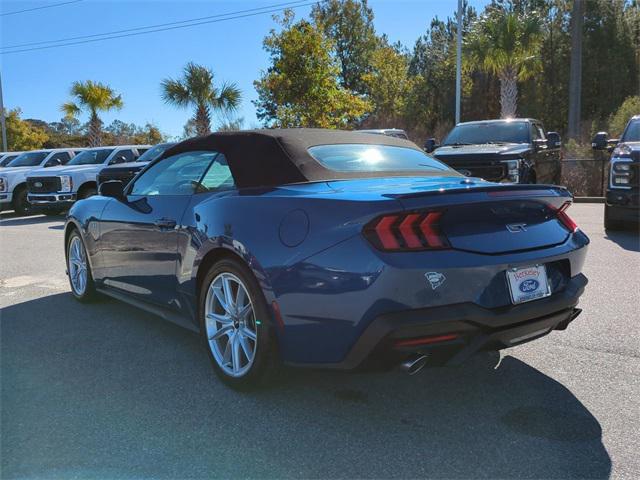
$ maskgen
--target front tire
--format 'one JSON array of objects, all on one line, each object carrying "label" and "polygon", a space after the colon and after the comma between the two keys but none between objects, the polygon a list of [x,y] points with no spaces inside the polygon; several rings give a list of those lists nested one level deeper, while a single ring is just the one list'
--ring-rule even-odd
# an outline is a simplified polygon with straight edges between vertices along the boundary
[{"label": "front tire", "polygon": [[610,208],[605,203],[604,222],[604,226],[605,230],[610,231],[618,231],[624,229],[624,225],[618,220],[611,219],[609,210]]},{"label": "front tire", "polygon": [[229,258],[221,260],[212,266],[204,278],[199,297],[199,313],[202,338],[216,374],[225,384],[237,389],[246,389],[259,386],[269,379],[277,366],[276,343],[270,324],[270,312],[258,283],[251,271],[240,261]]},{"label": "front tire", "polygon": [[90,197],[98,194],[97,188],[92,186],[91,186],[83,188],[80,192],[79,191],[78,198],[79,200],[88,198]]},{"label": "front tire", "polygon": [[84,243],[78,231],[74,230],[69,236],[67,243],[67,271],[72,294],[79,301],[84,303],[95,300],[96,296],[96,292],[88,257]]},{"label": "front tire", "polygon": [[18,189],[14,194],[13,206],[16,214],[22,216],[28,215],[32,213],[32,209],[27,197],[28,192],[26,187]]}]

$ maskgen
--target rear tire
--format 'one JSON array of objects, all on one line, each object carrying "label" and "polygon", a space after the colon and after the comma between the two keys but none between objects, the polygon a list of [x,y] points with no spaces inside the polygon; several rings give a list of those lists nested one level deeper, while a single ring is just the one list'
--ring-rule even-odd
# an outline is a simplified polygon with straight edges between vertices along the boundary
[{"label": "rear tire", "polygon": [[253,274],[240,260],[225,258],[214,264],[206,274],[199,293],[199,317],[202,340],[216,374],[224,383],[233,388],[241,390],[255,388],[268,383],[277,369],[278,360],[275,335],[271,327],[270,312],[261,289]]},{"label": "rear tire", "polygon": [[28,215],[32,213],[32,208],[27,198],[28,191],[26,187],[21,187],[14,192],[13,206],[15,213],[21,216]]},{"label": "rear tire", "polygon": [[67,271],[72,294],[79,301],[85,303],[93,301],[97,298],[97,294],[85,246],[83,241],[78,231],[74,229],[67,241],[66,252]]}]

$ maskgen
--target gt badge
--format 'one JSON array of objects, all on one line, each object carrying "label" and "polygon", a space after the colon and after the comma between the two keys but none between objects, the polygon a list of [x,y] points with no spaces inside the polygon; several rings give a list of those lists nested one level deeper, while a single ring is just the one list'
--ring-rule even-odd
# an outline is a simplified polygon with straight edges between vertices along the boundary
[{"label": "gt badge", "polygon": [[446,278],[443,273],[435,272],[426,272],[425,276],[429,282],[432,288],[432,290],[434,290],[440,286],[445,282]]}]

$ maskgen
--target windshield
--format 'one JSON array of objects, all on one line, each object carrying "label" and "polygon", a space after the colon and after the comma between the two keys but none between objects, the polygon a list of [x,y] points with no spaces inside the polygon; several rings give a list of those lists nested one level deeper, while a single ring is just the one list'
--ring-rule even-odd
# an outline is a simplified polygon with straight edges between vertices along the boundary
[{"label": "windshield", "polygon": [[500,143],[529,143],[529,124],[526,122],[511,122],[505,121],[500,122],[465,124],[456,126],[443,141],[443,145],[466,145],[477,144]]},{"label": "windshield", "polygon": [[79,165],[100,164],[104,162],[107,158],[113,151],[113,149],[94,149],[92,150],[87,150],[80,153],[67,163],[67,165]]},{"label": "windshield", "polygon": [[626,128],[624,133],[620,141],[623,142],[640,142],[640,120],[636,120],[630,122]]},{"label": "windshield", "polygon": [[411,148],[370,144],[336,144],[310,147],[308,152],[320,163],[328,169],[341,172],[370,172],[393,171],[441,171],[446,172],[451,171],[447,166],[422,152]]},{"label": "windshield", "polygon": [[168,143],[166,144],[159,144],[149,149],[136,160],[138,162],[149,162],[154,160],[164,153],[169,148],[175,144],[171,143]]},{"label": "windshield", "polygon": [[22,154],[9,163],[8,167],[15,167],[36,166],[40,165],[43,160],[48,156],[50,152],[31,152]]}]

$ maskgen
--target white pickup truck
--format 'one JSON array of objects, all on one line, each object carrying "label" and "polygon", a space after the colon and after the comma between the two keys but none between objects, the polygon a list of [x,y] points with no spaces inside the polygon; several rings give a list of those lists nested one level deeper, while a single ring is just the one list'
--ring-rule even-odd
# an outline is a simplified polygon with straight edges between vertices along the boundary
[{"label": "white pickup truck", "polygon": [[0,170],[0,210],[8,210],[13,209],[18,215],[24,215],[30,212],[30,205],[27,199],[27,177],[32,171],[40,169],[47,170],[66,164],[84,149],[80,148],[65,148],[61,149],[38,150],[22,153],[11,161],[9,165]]},{"label": "white pickup truck", "polygon": [[125,146],[115,146],[91,148],[82,152],[64,166],[38,170],[30,172],[27,179],[29,203],[47,213],[59,213],[66,209],[76,200],[89,197],[97,193],[96,176],[105,166],[136,161],[141,154],[152,146],[148,145],[127,145]]}]

